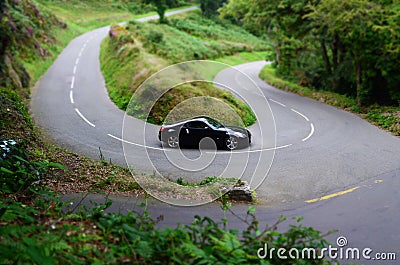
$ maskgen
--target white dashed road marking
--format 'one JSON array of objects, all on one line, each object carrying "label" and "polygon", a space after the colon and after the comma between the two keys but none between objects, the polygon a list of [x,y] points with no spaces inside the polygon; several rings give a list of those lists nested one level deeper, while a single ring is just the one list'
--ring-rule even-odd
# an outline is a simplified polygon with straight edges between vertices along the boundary
[{"label": "white dashed road marking", "polygon": [[70,100],[71,104],[74,104],[73,94],[73,90],[70,90]]},{"label": "white dashed road marking", "polygon": [[[254,153],[259,152],[270,151],[282,149],[292,146],[294,144],[289,144],[285,145],[277,147],[261,149],[250,150],[242,151],[226,151],[218,152],[218,154],[231,153]],[[209,153],[213,153],[211,152],[206,152]]]},{"label": "white dashed road marking", "polygon": [[[286,145],[272,148],[260,149],[255,150],[237,151],[226,151],[218,152],[218,154],[233,153],[252,153],[259,152],[276,150],[281,149],[292,146],[294,144],[290,144]],[[174,149],[155,148],[157,147],[146,146],[141,144],[135,143],[122,139],[111,134],[106,134],[110,137],[122,142],[137,146],[150,149],[162,151],[171,151]],[[206,153],[215,153],[213,152],[207,152],[206,150]]]},{"label": "white dashed road marking", "polygon": [[72,76],[71,83],[71,84],[70,88],[73,89],[74,87],[75,80],[75,76]]},{"label": "white dashed road marking", "polygon": [[75,109],[76,113],[88,124],[93,127],[97,127],[87,119],[76,107]]},{"label": "white dashed road marking", "polygon": [[273,100],[274,99],[269,99],[270,101],[275,103],[283,107],[286,107],[286,105],[277,101]]},{"label": "white dashed road marking", "polygon": [[313,123],[310,124],[311,128],[310,134],[305,138],[301,140],[304,142],[307,141],[314,133],[314,129],[315,131]]},{"label": "white dashed road marking", "polygon": [[139,144],[127,141],[117,137],[111,134],[106,134],[110,137],[120,141],[126,143],[137,146],[145,148],[153,149],[154,150],[167,151],[171,151],[171,150],[160,148],[152,147]]},{"label": "white dashed road marking", "polygon": [[291,109],[291,111],[292,111],[303,117],[305,120],[309,122],[310,121],[308,117],[294,109]]},{"label": "white dashed road marking", "polygon": [[[292,108],[290,110],[295,113],[302,117],[304,119],[308,122],[310,122],[310,125],[311,129],[309,135],[305,138],[301,140],[304,142],[311,138],[315,131],[315,129],[313,123],[311,123],[309,118],[305,115],[298,111]],[[270,98],[269,100],[281,106],[286,108],[287,107],[286,105],[282,103],[277,101]]]}]

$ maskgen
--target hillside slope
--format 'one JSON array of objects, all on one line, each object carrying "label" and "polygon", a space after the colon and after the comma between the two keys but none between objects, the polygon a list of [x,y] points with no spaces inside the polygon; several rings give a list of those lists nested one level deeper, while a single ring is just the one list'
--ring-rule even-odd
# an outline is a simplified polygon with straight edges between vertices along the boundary
[{"label": "hillside slope", "polygon": [[[114,25],[110,32],[110,37],[106,38],[102,44],[101,59],[102,72],[105,78],[110,97],[121,109],[126,110],[133,94],[140,85],[151,75],[172,64],[193,60],[214,60],[224,56],[236,55],[243,52],[266,51],[270,49],[267,42],[250,34],[241,28],[223,20],[213,19],[206,19],[195,12],[168,19],[168,24],[160,24],[155,22],[143,23],[132,21],[125,26]],[[193,84],[185,84],[172,89],[158,100],[146,121],[157,124],[162,124],[170,111],[180,103],[190,98],[197,97],[212,97],[220,99],[238,113],[244,124],[248,126],[254,123],[256,119],[254,114],[247,105],[226,91],[218,89],[208,83],[200,82]],[[223,120],[228,116],[218,112],[214,117],[225,123],[232,123],[231,119]],[[180,119],[187,118],[204,110],[195,110],[192,112],[178,118]],[[217,73],[210,73],[210,81],[212,76]],[[205,110],[205,114],[210,114]]]}]

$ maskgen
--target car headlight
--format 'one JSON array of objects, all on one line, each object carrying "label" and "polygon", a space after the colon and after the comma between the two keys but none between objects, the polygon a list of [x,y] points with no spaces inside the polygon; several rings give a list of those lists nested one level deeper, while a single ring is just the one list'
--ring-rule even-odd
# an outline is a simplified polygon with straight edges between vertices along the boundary
[{"label": "car headlight", "polygon": [[240,138],[246,138],[246,135],[242,133],[237,132],[233,135]]}]

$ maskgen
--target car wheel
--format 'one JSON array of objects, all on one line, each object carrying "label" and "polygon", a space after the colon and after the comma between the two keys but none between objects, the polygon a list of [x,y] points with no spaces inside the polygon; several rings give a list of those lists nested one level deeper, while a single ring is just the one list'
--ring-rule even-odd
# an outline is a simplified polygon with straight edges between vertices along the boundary
[{"label": "car wheel", "polygon": [[227,148],[230,150],[233,150],[237,148],[238,146],[238,139],[236,137],[232,136],[229,136],[231,137],[227,138],[225,143]]},{"label": "car wheel", "polygon": [[177,148],[179,145],[179,138],[176,136],[169,136],[168,140],[167,143],[168,141],[168,146],[172,148]]}]

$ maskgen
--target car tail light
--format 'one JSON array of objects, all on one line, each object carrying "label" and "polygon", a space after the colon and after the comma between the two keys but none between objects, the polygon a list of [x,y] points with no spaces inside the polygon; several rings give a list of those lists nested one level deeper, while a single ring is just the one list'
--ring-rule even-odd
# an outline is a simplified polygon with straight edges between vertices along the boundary
[{"label": "car tail light", "polygon": [[167,130],[167,128],[163,127],[161,127],[160,130],[160,132],[163,132]]}]

